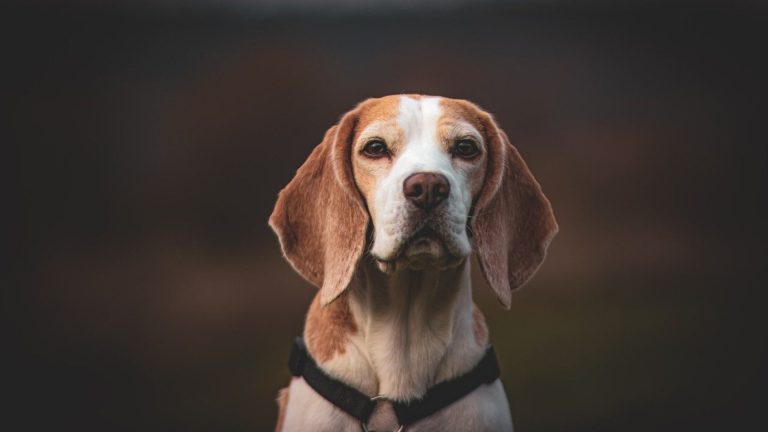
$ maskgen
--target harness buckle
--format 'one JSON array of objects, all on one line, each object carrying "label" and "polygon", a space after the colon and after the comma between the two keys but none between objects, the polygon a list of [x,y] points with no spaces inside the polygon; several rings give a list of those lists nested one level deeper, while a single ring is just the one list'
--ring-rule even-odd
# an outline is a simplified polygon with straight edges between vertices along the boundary
[{"label": "harness buckle", "polygon": [[[385,396],[381,395],[377,395],[369,399],[373,402],[377,402],[383,400],[388,400]],[[362,432],[375,432],[377,431],[370,430],[365,422],[361,422],[361,424]],[[394,432],[403,432],[405,427],[404,425],[399,425],[398,429],[391,431]]]}]

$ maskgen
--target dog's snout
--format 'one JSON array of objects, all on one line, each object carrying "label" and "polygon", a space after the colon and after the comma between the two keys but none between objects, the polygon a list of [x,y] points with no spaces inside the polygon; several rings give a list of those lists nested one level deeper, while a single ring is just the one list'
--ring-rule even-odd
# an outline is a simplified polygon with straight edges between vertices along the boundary
[{"label": "dog's snout", "polygon": [[446,177],[440,174],[422,172],[413,174],[406,178],[403,184],[403,192],[406,198],[417,207],[427,210],[434,208],[448,197],[450,190],[450,186]]}]

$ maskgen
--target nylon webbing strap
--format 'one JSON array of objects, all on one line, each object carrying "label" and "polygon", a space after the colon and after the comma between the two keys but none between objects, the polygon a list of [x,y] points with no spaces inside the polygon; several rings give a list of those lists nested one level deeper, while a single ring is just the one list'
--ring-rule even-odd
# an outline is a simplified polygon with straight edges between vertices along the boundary
[{"label": "nylon webbing strap", "polygon": [[459,400],[484,384],[490,384],[500,377],[500,371],[495,353],[492,346],[489,346],[480,362],[470,371],[465,374],[450,380],[439,383],[429,389],[422,399],[415,400],[408,403],[393,402],[393,407],[400,423],[405,425],[409,425],[429,416]]},{"label": "nylon webbing strap", "polygon": [[[482,385],[494,382],[501,374],[493,347],[489,346],[484,356],[472,370],[458,377],[437,384],[429,389],[423,398],[407,402],[390,401],[401,425],[410,425],[447,407],[470,393]],[[293,376],[302,377],[308,385],[327,400],[362,423],[367,423],[376,405],[376,401],[344,383],[329,376],[320,369],[308,353],[302,337],[296,337],[289,360],[289,367]]]},{"label": "nylon webbing strap", "polygon": [[308,354],[302,338],[296,337],[289,360],[289,367],[293,376],[301,376],[309,386],[326,399],[345,412],[363,423],[367,423],[375,407],[376,403],[367,396],[353,388],[329,376],[319,368],[315,362]]}]

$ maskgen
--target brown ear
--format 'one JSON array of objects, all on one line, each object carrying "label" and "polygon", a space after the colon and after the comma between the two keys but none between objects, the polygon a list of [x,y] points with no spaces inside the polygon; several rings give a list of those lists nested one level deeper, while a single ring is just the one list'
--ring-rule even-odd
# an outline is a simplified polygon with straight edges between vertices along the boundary
[{"label": "brown ear", "polygon": [[368,216],[352,176],[350,147],[358,116],[355,110],[344,116],[338,126],[333,126],[327,131],[323,142],[316,147],[288,185],[280,192],[269,223],[278,236],[284,256],[298,273],[321,290],[320,294],[321,306],[328,304],[341,294],[349,284],[359,260],[363,253],[368,222]]},{"label": "brown ear", "polygon": [[512,290],[525,284],[533,275],[544,259],[548,245],[558,230],[551,205],[515,147],[511,145],[505,133],[498,128],[491,117],[485,113],[483,120],[486,132],[489,151],[488,169],[484,186],[475,205],[475,213],[472,223],[473,243],[483,275],[505,308],[510,308]]}]

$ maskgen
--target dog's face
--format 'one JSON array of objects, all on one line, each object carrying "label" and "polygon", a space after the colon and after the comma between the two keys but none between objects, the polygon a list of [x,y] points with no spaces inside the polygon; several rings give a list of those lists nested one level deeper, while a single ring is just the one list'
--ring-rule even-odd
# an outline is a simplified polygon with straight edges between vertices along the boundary
[{"label": "dog's face", "polygon": [[471,107],[456,101],[436,97],[392,96],[375,100],[361,106],[357,132],[350,147],[350,155],[355,183],[364,198],[373,226],[373,239],[369,252],[377,261],[381,270],[388,272],[403,264],[415,269],[431,266],[445,267],[457,264],[471,253],[471,247],[466,227],[471,208],[482,187],[487,165],[487,148],[482,127]]},{"label": "dog's face", "polygon": [[[339,123],[328,130],[322,143],[316,147],[288,185],[281,191],[269,222],[279,238],[285,257],[302,276],[321,288],[321,304],[325,305],[340,295],[349,285],[367,246],[383,272],[395,271],[402,266],[416,270],[428,267],[445,268],[461,263],[474,249],[483,274],[503,305],[509,307],[512,289],[522,285],[532,276],[544,258],[547,246],[557,230],[552,208],[525,163],[489,114],[468,101],[413,95],[396,95],[365,101],[343,116]],[[369,225],[374,232],[371,240],[367,236]]]}]

